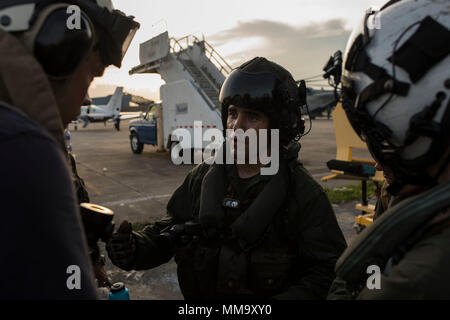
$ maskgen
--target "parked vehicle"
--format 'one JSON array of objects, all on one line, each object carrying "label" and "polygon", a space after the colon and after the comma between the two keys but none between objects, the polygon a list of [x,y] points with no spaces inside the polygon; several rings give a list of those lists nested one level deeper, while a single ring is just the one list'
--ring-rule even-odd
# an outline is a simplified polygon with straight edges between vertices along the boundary
[{"label": "parked vehicle", "polygon": [[154,105],[145,113],[143,117],[137,120],[132,121],[129,125],[130,135],[130,142],[131,148],[133,153],[138,154],[142,153],[144,146],[144,144],[157,145],[157,123],[155,115],[156,110],[157,106]]}]

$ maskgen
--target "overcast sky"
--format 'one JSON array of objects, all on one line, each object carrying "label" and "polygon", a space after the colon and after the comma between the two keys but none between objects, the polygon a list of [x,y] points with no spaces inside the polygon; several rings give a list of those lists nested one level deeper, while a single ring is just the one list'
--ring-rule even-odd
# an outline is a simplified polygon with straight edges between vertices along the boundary
[{"label": "overcast sky", "polygon": [[126,56],[121,69],[110,67],[103,78],[95,80],[90,91],[92,97],[111,94],[116,86],[124,86],[126,91],[142,95],[148,98],[155,99],[159,98],[159,87],[163,83],[158,75],[128,75],[128,70],[139,64],[139,44],[168,29],[170,37],[179,38],[193,33],[200,38],[204,35],[205,39],[234,67],[255,56],[263,56],[284,66],[293,74],[294,78],[299,79],[320,74],[324,64],[330,55],[337,50],[344,50],[350,31],[361,19],[365,10],[372,5],[381,6],[388,0],[229,0],[225,1],[211,0],[112,0],[116,8],[136,17],[141,26]]}]

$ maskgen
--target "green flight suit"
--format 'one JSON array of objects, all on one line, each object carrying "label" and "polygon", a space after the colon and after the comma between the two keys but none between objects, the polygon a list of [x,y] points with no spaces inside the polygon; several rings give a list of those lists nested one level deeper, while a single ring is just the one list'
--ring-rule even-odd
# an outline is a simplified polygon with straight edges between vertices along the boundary
[{"label": "green flight suit", "polygon": [[[174,193],[167,206],[168,216],[141,231],[133,233],[136,240],[136,253],[131,269],[146,269],[155,267],[167,262],[174,256],[178,266],[178,277],[181,290],[186,299],[256,298],[300,299],[324,299],[334,276],[334,266],[339,256],[347,246],[326,194],[297,160],[298,148],[289,161],[282,160],[279,173],[274,176],[256,176],[249,179],[240,179],[234,166],[200,164],[190,172],[183,183]],[[175,246],[160,234],[163,229],[176,224],[181,224],[197,218],[208,236],[199,237],[183,246]],[[233,199],[239,203],[238,209],[223,206],[224,199]]]},{"label": "green flight suit", "polygon": [[[432,206],[436,206],[436,202],[428,200],[427,209],[420,211],[421,215],[429,214],[431,219],[412,227],[413,232],[405,235],[399,245],[387,255],[391,258],[387,260],[383,259],[378,262],[382,273],[380,279],[380,288],[368,289],[366,278],[362,278],[359,286],[362,289],[351,292],[346,280],[339,277],[334,280],[328,296],[329,300],[348,300],[353,299],[374,300],[383,300],[392,299],[399,300],[450,299],[450,210],[448,206],[444,209],[433,211]],[[390,209],[377,219],[387,218],[394,223],[396,218],[399,222],[397,215],[398,209],[406,199],[396,198]],[[388,245],[397,234],[390,233],[383,236],[379,235],[378,239]],[[409,219],[400,222],[400,224],[409,224]],[[369,255],[376,258],[375,254],[368,251]],[[359,251],[364,250],[364,244],[362,244]],[[420,195],[416,199],[420,200],[424,197]],[[364,230],[369,235],[370,230]],[[365,236],[362,232],[359,237]],[[449,196],[446,196],[447,200],[449,203]]]}]

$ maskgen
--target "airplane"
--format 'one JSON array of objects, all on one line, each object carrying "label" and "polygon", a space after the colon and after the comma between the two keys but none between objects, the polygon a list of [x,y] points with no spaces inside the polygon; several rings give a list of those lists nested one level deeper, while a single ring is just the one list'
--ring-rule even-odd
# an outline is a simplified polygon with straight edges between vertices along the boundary
[{"label": "airplane", "polygon": [[309,87],[307,89],[307,100],[309,112],[309,116],[313,119],[318,116],[322,114],[323,112],[327,111],[328,120],[329,119],[332,111],[336,105],[337,101],[334,90],[326,90],[322,89],[320,90]]},{"label": "airplane", "polygon": [[122,106],[123,92],[123,87],[117,87],[114,93],[106,105],[98,105],[100,106],[93,105],[81,106],[81,113],[77,120],[72,122],[76,131],[78,128],[78,124],[81,123],[83,124],[83,128],[86,128],[90,123],[103,122],[106,127],[106,122],[114,122],[114,126],[117,131],[120,131],[120,121],[123,120],[135,119],[140,117],[142,113],[136,114],[135,113],[131,114],[129,113],[125,114],[121,113]]}]

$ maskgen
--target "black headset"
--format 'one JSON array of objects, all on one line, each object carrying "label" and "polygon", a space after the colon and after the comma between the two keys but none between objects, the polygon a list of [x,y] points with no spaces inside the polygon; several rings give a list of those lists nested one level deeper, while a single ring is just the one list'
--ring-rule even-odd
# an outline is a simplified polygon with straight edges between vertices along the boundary
[{"label": "black headset", "polygon": [[[39,29],[31,41],[32,50],[36,58],[49,76],[54,77],[63,78],[71,75],[79,66],[93,48],[96,40],[96,31],[88,16],[82,10],[80,13],[80,21],[79,28],[69,29],[67,25],[70,14],[67,13],[67,6],[62,7],[57,7],[50,12],[44,10],[41,14],[45,14],[44,21],[37,26]],[[41,19],[37,19],[37,22]]]},{"label": "black headset", "polygon": [[[35,4],[34,12],[29,22],[30,28],[26,31],[17,31],[19,37],[27,48],[36,58],[50,77],[66,78],[72,74],[94,48],[99,50],[104,66],[114,65],[120,67],[124,56],[140,24],[136,22],[132,16],[127,16],[120,11],[99,6],[95,0],[67,0],[66,4],[60,0],[4,0],[0,5],[1,9],[17,6],[23,4]],[[11,17],[4,15],[0,19],[0,25],[7,27],[11,22]]]}]

